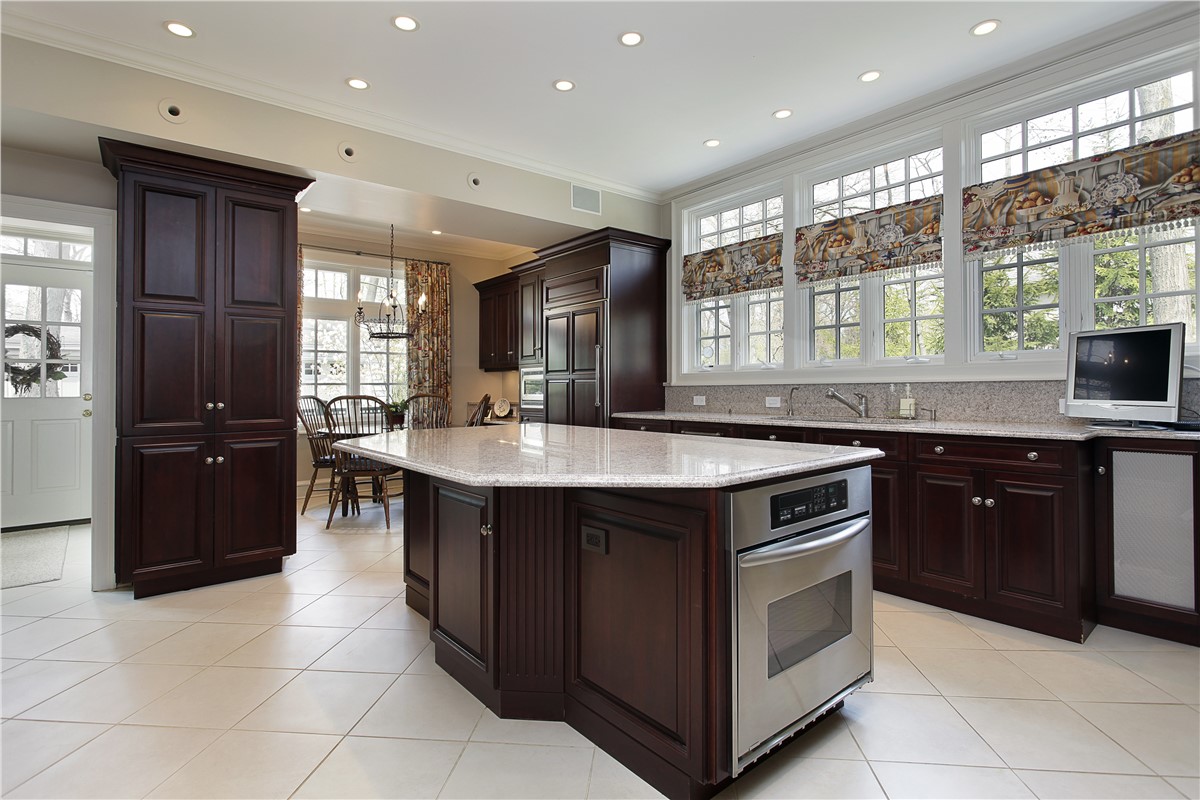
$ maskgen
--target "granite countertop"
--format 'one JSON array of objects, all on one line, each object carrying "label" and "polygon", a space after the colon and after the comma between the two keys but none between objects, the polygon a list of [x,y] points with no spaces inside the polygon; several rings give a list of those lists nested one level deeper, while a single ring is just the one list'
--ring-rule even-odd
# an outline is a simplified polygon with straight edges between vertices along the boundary
[{"label": "granite countertop", "polygon": [[722,439],[536,423],[517,425],[401,431],[339,441],[336,448],[434,476],[473,486],[641,487],[678,488],[721,488],[767,479],[783,478],[819,470],[863,464],[884,455],[877,449],[823,445]]},{"label": "granite countertop", "polygon": [[869,430],[903,432],[1082,441],[1103,437],[1178,439],[1193,440],[1200,439],[1200,432],[1165,431],[1122,429],[1090,429],[1080,422],[1009,423],[1003,422],[908,420],[872,417],[861,419],[851,416],[810,419],[795,417],[748,414],[649,411],[614,413],[615,418],[794,427],[807,428]]}]

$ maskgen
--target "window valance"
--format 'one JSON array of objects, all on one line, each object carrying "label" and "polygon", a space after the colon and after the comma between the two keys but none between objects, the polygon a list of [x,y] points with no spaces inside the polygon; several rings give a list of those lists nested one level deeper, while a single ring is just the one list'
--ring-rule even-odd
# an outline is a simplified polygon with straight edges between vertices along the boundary
[{"label": "window valance", "polygon": [[979,258],[985,253],[1014,249],[1055,248],[1066,243],[1115,231],[1177,227],[1200,216],[1200,131],[1194,131],[1060,165],[1027,172],[1021,175],[968,187],[963,192],[963,245],[965,258]]},{"label": "window valance", "polygon": [[919,264],[936,263],[942,261],[941,224],[943,200],[941,195],[912,201],[796,229],[794,265],[798,283],[827,282],[910,268]]},{"label": "window valance", "polygon": [[685,303],[749,292],[757,292],[780,288],[782,284],[781,258],[783,234],[777,233],[684,256],[682,268],[682,286]]}]

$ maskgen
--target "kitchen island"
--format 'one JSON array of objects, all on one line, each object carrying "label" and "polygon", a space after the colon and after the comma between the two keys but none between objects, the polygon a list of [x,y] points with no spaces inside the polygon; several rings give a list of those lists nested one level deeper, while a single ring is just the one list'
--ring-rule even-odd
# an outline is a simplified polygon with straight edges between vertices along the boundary
[{"label": "kitchen island", "polygon": [[[731,610],[733,498],[794,484],[799,477],[826,476],[843,487],[840,495],[819,496],[821,515],[846,502],[845,476],[867,480],[865,464],[883,454],[875,449],[777,442],[718,441],[678,435],[540,424],[395,432],[341,442],[336,447],[404,468],[405,602],[428,617],[437,663],[501,717],[566,721],[669,797],[704,797],[714,794],[740,772],[735,729],[734,623]],[[868,653],[864,679],[869,679],[870,623],[857,618],[851,645]],[[856,613],[869,613],[869,554],[857,588]],[[869,511],[869,490],[859,499]]]}]

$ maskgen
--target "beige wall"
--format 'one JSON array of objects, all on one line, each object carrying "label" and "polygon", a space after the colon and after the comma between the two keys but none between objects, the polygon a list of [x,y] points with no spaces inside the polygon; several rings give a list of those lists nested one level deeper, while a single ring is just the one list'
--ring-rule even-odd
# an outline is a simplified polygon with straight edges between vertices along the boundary
[{"label": "beige wall", "polygon": [[117,187],[116,179],[99,163],[99,149],[93,163],[5,147],[0,149],[0,191],[9,195],[109,209],[116,209]]}]

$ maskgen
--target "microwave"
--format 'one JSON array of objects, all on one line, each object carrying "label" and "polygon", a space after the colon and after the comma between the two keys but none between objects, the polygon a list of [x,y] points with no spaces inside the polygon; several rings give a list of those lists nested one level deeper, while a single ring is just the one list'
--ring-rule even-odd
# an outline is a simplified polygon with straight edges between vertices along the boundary
[{"label": "microwave", "polygon": [[522,408],[540,408],[544,406],[544,368],[540,365],[520,367],[520,404]]}]

